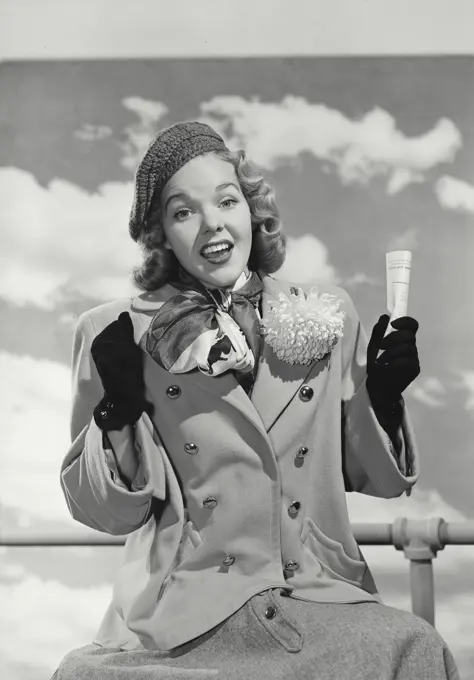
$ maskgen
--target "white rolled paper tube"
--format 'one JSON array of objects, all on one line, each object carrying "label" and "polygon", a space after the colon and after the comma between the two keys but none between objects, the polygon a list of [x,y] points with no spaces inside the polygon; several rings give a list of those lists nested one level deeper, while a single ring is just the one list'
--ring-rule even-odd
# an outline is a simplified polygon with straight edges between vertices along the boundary
[{"label": "white rolled paper tube", "polygon": [[385,335],[391,331],[390,327],[390,323],[396,319],[407,315],[409,289],[412,255],[411,251],[391,251],[386,254],[386,271],[387,293],[387,310],[390,316],[390,320]]}]

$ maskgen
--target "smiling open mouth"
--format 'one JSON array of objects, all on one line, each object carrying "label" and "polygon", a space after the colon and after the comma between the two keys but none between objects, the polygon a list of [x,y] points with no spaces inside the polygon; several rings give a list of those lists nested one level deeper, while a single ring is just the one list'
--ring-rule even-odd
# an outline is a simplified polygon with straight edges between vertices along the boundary
[{"label": "smiling open mouth", "polygon": [[220,262],[227,261],[231,254],[234,245],[226,241],[214,244],[209,244],[205,246],[201,249],[201,255],[207,260],[213,262]]}]

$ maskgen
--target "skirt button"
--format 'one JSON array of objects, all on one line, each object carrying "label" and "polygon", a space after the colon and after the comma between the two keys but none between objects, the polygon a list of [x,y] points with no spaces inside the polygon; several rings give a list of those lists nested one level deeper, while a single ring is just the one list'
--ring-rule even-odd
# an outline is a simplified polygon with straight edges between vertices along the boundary
[{"label": "skirt button", "polygon": [[274,607],[271,606],[267,608],[265,612],[265,615],[267,619],[273,619],[276,615],[276,611]]}]

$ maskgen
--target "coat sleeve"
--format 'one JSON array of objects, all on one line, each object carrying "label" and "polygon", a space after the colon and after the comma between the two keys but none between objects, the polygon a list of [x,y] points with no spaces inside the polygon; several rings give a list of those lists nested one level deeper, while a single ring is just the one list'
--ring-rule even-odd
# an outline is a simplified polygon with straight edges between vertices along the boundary
[{"label": "coat sleeve", "polygon": [[411,489],[418,479],[419,457],[412,425],[404,402],[402,399],[403,412],[401,425],[397,434],[398,444],[396,450],[388,435],[378,422],[370,401],[366,387],[366,367],[367,337],[350,296],[343,290],[346,315],[344,331],[342,366],[342,442],[343,472],[347,491],[354,491],[373,496],[389,498],[399,496],[404,492],[410,495]]},{"label": "coat sleeve", "polygon": [[[121,477],[113,450],[108,439],[96,424],[92,416],[93,409],[103,396],[103,388],[90,352],[91,343],[96,334],[90,317],[87,312],[79,317],[74,333],[72,359],[72,385],[71,446],[61,466],[60,483],[72,516],[81,523],[97,530],[113,534],[127,534],[142,526],[150,516],[152,500],[155,490],[148,478],[143,457],[139,452],[154,446],[151,435],[143,425],[135,429],[135,434],[125,443],[126,455],[138,456],[139,466],[136,475],[129,486]],[[164,489],[160,487],[158,496],[164,496]],[[158,486],[165,483],[158,479]]]}]

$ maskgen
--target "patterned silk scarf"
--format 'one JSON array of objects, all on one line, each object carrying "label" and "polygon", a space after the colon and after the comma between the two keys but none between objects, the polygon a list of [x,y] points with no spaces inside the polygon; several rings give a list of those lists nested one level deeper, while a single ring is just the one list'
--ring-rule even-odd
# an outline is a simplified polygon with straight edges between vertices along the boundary
[{"label": "patterned silk scarf", "polygon": [[261,349],[260,322],[256,310],[261,299],[263,285],[257,273],[253,271],[244,285],[233,291],[218,289],[209,290],[199,281],[180,268],[178,278],[170,284],[180,291],[163,305],[154,316],[147,333],[146,349],[157,363],[171,373],[184,373],[197,368],[205,374],[214,377],[232,369],[243,388],[249,393],[254,381]]}]

